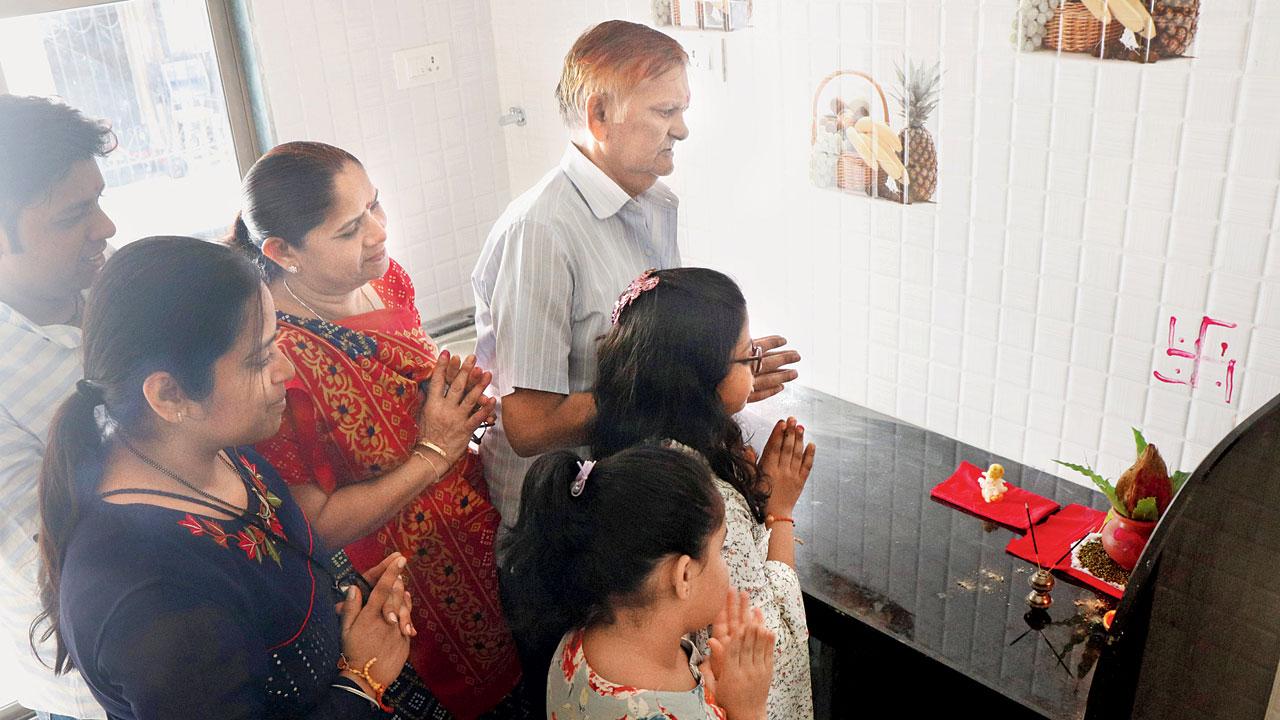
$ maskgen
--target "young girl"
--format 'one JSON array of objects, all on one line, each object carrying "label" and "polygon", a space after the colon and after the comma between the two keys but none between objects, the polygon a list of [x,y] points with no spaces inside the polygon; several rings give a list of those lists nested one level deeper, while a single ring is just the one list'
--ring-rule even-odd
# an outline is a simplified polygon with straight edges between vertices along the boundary
[{"label": "young girl", "polygon": [[[655,447],[629,449],[599,463],[582,462],[569,450],[541,456],[525,478],[518,524],[507,539],[508,565],[520,601],[511,622],[521,636],[561,638],[549,662],[546,717],[556,720],[598,719],[763,720],[772,665],[774,636],[764,628],[762,614],[747,612],[746,596],[731,592],[721,549],[725,535],[722,502],[705,465],[683,452]],[[686,637],[714,621],[711,662],[698,667],[698,654]]]},{"label": "young girl", "polygon": [[804,429],[792,418],[776,423],[758,461],[732,416],[744,408],[761,361],[761,348],[752,345],[744,297],[735,283],[722,273],[698,267],[643,273],[620,298],[614,312],[615,324],[598,349],[597,416],[592,433],[592,454],[599,460],[640,443],[658,443],[680,448],[704,460],[716,476],[715,485],[724,499],[726,535],[723,552],[732,585],[748,593],[752,605],[763,610],[766,627],[777,635],[775,670],[768,704],[770,720],[810,719],[813,713],[807,642],[808,632],[799,582],[794,569],[793,510],[813,463],[815,447],[804,443]]}]

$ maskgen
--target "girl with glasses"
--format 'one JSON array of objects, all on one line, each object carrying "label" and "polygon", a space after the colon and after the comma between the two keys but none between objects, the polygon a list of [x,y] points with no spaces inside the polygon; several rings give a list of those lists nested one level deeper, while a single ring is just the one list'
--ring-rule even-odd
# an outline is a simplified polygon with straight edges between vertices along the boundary
[{"label": "girl with glasses", "polygon": [[715,474],[715,485],[724,498],[726,535],[723,548],[731,583],[748,594],[752,605],[763,610],[765,626],[777,636],[774,675],[769,695],[768,716],[771,720],[812,718],[807,626],[799,582],[794,569],[794,509],[811,469],[816,448],[804,441],[804,428],[793,418],[777,421],[758,459],[746,442],[734,415],[745,407],[761,362],[762,351],[752,343],[745,300],[736,283],[722,273],[700,267],[645,272],[622,294],[614,311],[614,325],[598,348],[597,417],[590,436],[594,458],[606,458],[636,444],[657,443],[681,449],[705,462]]}]

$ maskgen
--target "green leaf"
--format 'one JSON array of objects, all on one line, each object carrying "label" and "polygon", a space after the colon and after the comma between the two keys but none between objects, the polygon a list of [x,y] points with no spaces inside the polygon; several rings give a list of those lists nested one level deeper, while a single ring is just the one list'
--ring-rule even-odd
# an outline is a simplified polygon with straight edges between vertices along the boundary
[{"label": "green leaf", "polygon": [[[273,560],[278,567],[282,565],[281,557],[273,542],[267,537],[263,537],[262,544],[270,558]],[[261,557],[259,555],[259,561],[261,561]]]},{"label": "green leaf", "polygon": [[1171,477],[1172,493],[1176,495],[1189,477],[1190,473],[1180,470],[1174,472]]},{"label": "green leaf", "polygon": [[1158,509],[1157,502],[1155,497],[1147,497],[1139,500],[1136,504],[1132,515],[1132,519],[1142,521],[1155,521],[1158,517]]},{"label": "green leaf", "polygon": [[1148,443],[1142,433],[1138,428],[1131,428],[1134,436],[1136,447],[1137,455],[1140,456],[1144,453],[1148,445]]},{"label": "green leaf", "polygon": [[1121,503],[1111,482],[1097,473],[1090,467],[1054,459],[1054,462],[1076,471],[1091,479],[1094,483],[1106,496],[1117,513],[1122,516],[1129,517],[1127,511]]}]

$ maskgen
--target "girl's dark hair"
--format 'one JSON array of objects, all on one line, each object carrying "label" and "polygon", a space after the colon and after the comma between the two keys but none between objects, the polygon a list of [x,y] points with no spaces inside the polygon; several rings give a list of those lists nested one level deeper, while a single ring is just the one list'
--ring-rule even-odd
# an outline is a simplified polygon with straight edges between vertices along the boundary
[{"label": "girl's dark hair", "polygon": [[666,557],[686,555],[702,561],[708,537],[723,524],[723,502],[702,459],[683,451],[652,446],[628,449],[596,463],[578,496],[571,494],[580,460],[572,451],[556,451],[539,457],[524,478],[518,523],[503,542],[510,582],[509,620],[517,637],[532,639],[532,646],[551,650],[567,631],[597,623],[614,621],[614,610],[645,605],[644,583],[657,564]]},{"label": "girl's dark hair", "polygon": [[0,94],[0,224],[8,234],[12,252],[20,252],[22,248],[18,233],[18,217],[23,209],[43,201],[57,183],[63,179],[77,162],[105,156],[117,146],[116,137],[107,125],[87,118],[77,110],[46,98]]},{"label": "girl's dark hair", "polygon": [[267,237],[278,237],[292,247],[301,247],[307,234],[324,221],[330,210],[334,199],[334,178],[350,163],[363,167],[358,159],[345,150],[320,142],[298,141],[278,145],[258,159],[245,176],[242,187],[242,207],[225,242],[240,251],[264,269],[270,281],[279,276],[283,269],[263,255],[261,248]]},{"label": "girl's dark hair", "polygon": [[593,456],[602,458],[637,444],[672,439],[701,452],[715,473],[742,493],[757,520],[762,522],[769,490],[745,455],[746,446],[740,426],[725,410],[717,389],[727,374],[747,316],[745,299],[736,283],[723,273],[703,268],[680,268],[657,271],[658,285],[638,296],[621,313],[618,322],[602,340],[597,352],[598,372],[594,395],[597,411],[590,438]]},{"label": "girl's dark hair", "polygon": [[59,624],[59,587],[67,548],[80,516],[95,500],[109,444],[100,428],[96,407],[103,404],[114,431],[145,438],[152,427],[152,413],[142,391],[143,381],[155,371],[169,372],[187,396],[198,401],[213,392],[213,364],[229,350],[251,320],[263,323],[262,280],[258,268],[225,246],[187,237],[151,237],[127,245],[108,260],[91,292],[83,325],[83,377],[74,393],[62,403],[52,422],[39,482],[42,614],[31,624],[31,645],[57,635],[56,672],[63,672],[70,664]]}]

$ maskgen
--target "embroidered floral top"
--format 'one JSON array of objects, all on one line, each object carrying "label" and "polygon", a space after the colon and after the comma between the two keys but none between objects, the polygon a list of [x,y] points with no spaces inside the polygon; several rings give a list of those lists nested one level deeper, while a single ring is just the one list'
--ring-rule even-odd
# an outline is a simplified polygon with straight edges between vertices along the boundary
[{"label": "embroidered floral top", "polygon": [[551,720],[720,720],[727,720],[723,710],[709,701],[695,660],[696,652],[691,643],[686,642],[686,650],[690,656],[689,669],[697,685],[691,690],[682,692],[646,690],[617,684],[599,676],[587,663],[583,647],[584,630],[577,630],[565,635],[554,655],[548,674],[547,697],[547,717]]},{"label": "embroidered floral top", "polygon": [[[765,525],[755,520],[745,497],[727,482],[717,477],[714,482],[724,500],[726,519],[726,534],[722,552],[728,568],[731,585],[748,593],[752,607],[761,608],[766,627],[776,635],[774,673],[769,695],[768,720],[813,720],[811,677],[808,650],[808,630],[800,583],[795,570],[787,564],[767,559],[771,532]],[[703,458],[697,450],[668,439],[663,444]],[[702,632],[699,638],[699,646],[705,648],[707,633]]]},{"label": "embroidered floral top", "polygon": [[341,631],[330,580],[299,553],[306,548],[316,559],[329,557],[269,463],[247,448],[231,454],[246,480],[248,508],[271,533],[287,538],[292,548],[252,524],[141,503],[119,504],[93,499],[73,531],[63,571],[60,598],[60,623],[72,659],[111,718],[305,718],[309,720],[386,717],[366,700],[332,684],[351,684],[338,676],[336,665],[341,648]]}]

